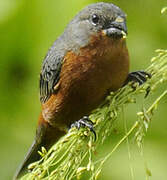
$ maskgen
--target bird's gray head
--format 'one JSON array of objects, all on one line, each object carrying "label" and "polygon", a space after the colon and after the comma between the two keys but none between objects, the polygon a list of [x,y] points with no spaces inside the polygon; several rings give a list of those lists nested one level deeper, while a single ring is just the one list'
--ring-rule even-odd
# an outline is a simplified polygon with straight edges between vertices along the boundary
[{"label": "bird's gray head", "polygon": [[104,33],[105,35],[110,37],[113,38],[122,38],[124,34],[127,34],[126,20],[126,16],[124,12],[118,7],[110,3],[106,3],[100,2],[102,3],[97,3],[89,5],[79,12],[74,18],[68,25],[65,31],[66,34],[68,34],[68,37],[71,42],[73,42],[77,43],[81,45],[85,45],[89,40],[90,39],[91,35],[95,35],[100,32]]}]

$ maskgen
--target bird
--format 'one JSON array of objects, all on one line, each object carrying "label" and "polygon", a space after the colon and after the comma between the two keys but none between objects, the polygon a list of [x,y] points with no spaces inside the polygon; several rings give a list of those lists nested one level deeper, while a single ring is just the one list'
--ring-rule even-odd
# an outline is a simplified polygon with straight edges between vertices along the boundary
[{"label": "bird", "polygon": [[48,150],[60,137],[67,133],[68,129],[71,125],[79,127],[83,125],[88,126],[94,132],[92,125],[89,122],[88,116],[92,110],[98,107],[103,101],[110,91],[115,91],[117,90],[132,80],[139,82],[140,85],[145,82],[146,78],[149,74],[143,71],[138,71],[129,73],[129,55],[126,43],[127,28],[126,21],[126,14],[117,6],[111,3],[98,2],[98,3],[91,4],[82,9],[71,21],[67,26],[64,31],[57,39],[49,50],[43,61],[40,76],[40,91],[41,113],[40,113],[37,126],[35,139],[23,162],[17,171],[14,179],[21,177],[27,170],[27,166],[31,163],[40,159],[40,155],[38,153],[42,146]]}]

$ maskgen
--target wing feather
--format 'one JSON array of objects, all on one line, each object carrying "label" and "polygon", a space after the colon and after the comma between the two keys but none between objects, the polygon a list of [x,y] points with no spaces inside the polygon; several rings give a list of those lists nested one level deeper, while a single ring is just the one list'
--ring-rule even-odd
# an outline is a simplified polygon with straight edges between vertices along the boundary
[{"label": "wing feather", "polygon": [[45,103],[54,92],[54,87],[58,82],[60,77],[60,73],[63,60],[63,56],[64,57],[60,51],[56,51],[56,50],[53,46],[49,51],[45,59],[44,58],[42,69],[40,75],[40,99],[41,103]]}]

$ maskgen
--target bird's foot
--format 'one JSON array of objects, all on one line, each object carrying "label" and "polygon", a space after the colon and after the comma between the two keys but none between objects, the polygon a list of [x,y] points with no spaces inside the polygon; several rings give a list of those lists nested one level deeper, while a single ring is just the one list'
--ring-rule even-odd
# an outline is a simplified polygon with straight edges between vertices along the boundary
[{"label": "bird's foot", "polygon": [[[141,70],[142,71],[137,71],[129,73],[126,81],[124,85],[128,84],[129,82],[133,82],[132,83],[131,87],[135,90],[136,88],[135,84],[136,82],[140,84],[138,85],[141,85],[146,82],[149,77],[149,79],[151,78],[151,74]],[[145,97],[147,97],[147,95],[148,95],[150,91],[150,87],[149,86],[146,90],[146,94]]]},{"label": "bird's foot", "polygon": [[93,126],[94,124],[89,118],[88,116],[84,116],[83,118],[75,122],[71,125],[71,129],[72,127],[76,127],[78,130],[82,127],[86,127],[90,129],[90,130],[94,135],[95,141],[96,139],[96,133]]},{"label": "bird's foot", "polygon": [[134,71],[136,72],[132,72],[128,74],[128,77],[126,81],[126,84],[132,81],[133,82],[138,82],[139,84],[140,85],[141,85],[147,81],[147,78],[151,78],[151,74],[148,73],[144,71]]}]

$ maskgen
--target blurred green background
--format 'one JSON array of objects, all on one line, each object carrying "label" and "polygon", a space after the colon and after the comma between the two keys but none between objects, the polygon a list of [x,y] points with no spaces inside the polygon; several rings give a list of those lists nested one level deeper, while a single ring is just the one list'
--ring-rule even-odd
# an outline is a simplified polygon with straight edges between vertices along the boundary
[{"label": "blurred green background", "polygon": [[[88,4],[99,1],[87,0],[49,0],[45,1],[37,0],[20,1],[16,0],[0,0],[0,137],[1,141],[0,150],[0,179],[5,180],[11,179],[16,169],[24,157],[34,137],[38,115],[40,111],[39,94],[39,74],[42,61],[48,49],[54,41],[62,32],[66,25],[81,8]],[[146,179],[145,165],[147,165],[152,174],[151,180],[167,180],[167,100],[163,100],[159,106],[160,107],[155,115],[145,139],[144,153],[144,157],[140,156],[139,150],[134,144],[134,140],[130,138],[130,143],[131,161],[128,157],[128,149],[126,143],[122,144],[118,150],[114,153],[112,157],[106,164],[99,179],[106,180],[114,179],[115,180],[131,180],[130,167],[133,167],[135,180]],[[155,55],[154,50],[158,48],[167,48],[167,15],[160,15],[161,7],[167,6],[167,0],[136,0],[114,0],[107,2],[112,2],[122,8],[127,13],[128,37],[127,42],[131,59],[131,70],[144,69],[149,63],[150,58]],[[128,128],[136,119],[136,112],[141,110],[143,102],[138,100],[137,104],[126,107],[117,124],[117,134],[112,134],[100,150],[104,155],[111,150],[113,146],[124,133],[123,124],[123,116],[128,120]],[[148,98],[148,104],[155,99],[156,95],[160,95],[165,87],[163,86],[150,98]],[[144,103],[147,105],[146,100]]]}]

